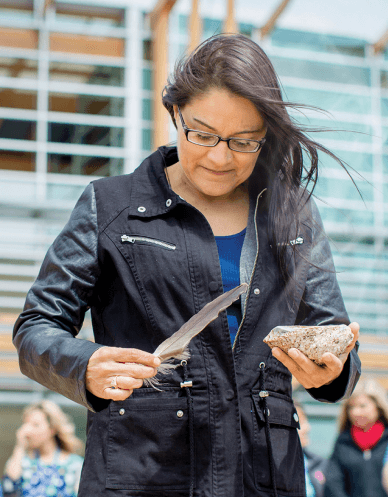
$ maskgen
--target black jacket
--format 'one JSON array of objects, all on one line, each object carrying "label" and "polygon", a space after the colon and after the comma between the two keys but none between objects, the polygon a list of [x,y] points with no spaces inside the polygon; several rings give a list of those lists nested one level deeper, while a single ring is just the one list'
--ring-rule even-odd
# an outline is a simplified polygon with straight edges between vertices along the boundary
[{"label": "black jacket", "polygon": [[[268,242],[266,209],[263,195],[254,194],[241,258],[240,279],[249,283],[247,297],[242,300],[243,320],[232,350],[225,312],[192,341],[186,377],[194,383],[189,390],[180,387],[185,369],[180,366],[166,379],[161,391],[142,387],[124,402],[109,402],[86,393],[84,378],[89,357],[101,345],[138,348],[151,352],[194,314],[223,291],[217,247],[211,228],[202,214],[171,191],[165,178],[164,169],[178,160],[175,148],[162,148],[153,154],[131,175],[97,180],[88,186],[75,208],[67,225],[49,250],[37,280],[28,294],[25,309],[16,323],[14,342],[19,351],[22,373],[89,408],[86,453],[79,497],[118,496],[158,497],[187,495],[190,483],[195,485],[195,495],[205,497],[247,497],[272,495],[265,420],[268,411],[277,486],[280,496],[304,497],[303,458],[297,432],[298,420],[291,397],[291,376],[288,370],[273,357],[263,338],[275,325],[349,323],[334,273],[330,250],[315,206],[311,201],[305,207],[299,234],[299,250],[289,287],[293,302],[287,301],[279,281],[277,265]],[[316,399],[333,402],[350,394],[358,378],[360,366],[356,351],[352,351],[341,376],[328,386],[309,391]],[[82,325],[85,312],[90,306],[96,343],[74,339]],[[259,395],[262,390],[270,391],[267,399]]]},{"label": "black jacket", "polygon": [[324,495],[326,497],[388,497],[382,486],[382,471],[384,455],[388,445],[388,429],[386,428],[382,437],[376,445],[369,451],[364,452],[354,443],[349,430],[342,432],[339,436],[334,446],[332,455],[329,461],[327,469],[327,480]]}]

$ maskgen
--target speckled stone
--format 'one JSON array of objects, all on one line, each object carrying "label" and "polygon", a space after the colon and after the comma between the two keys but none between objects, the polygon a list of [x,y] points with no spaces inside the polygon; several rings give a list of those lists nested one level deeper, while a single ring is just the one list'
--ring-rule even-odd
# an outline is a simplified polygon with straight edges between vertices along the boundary
[{"label": "speckled stone", "polygon": [[348,326],[344,325],[332,325],[330,326],[280,326],[276,327],[264,338],[264,342],[272,348],[278,347],[287,353],[290,348],[295,348],[299,350],[312,360],[318,364],[322,364],[322,355],[329,351],[337,357],[344,353],[346,348],[353,341],[353,334]]}]

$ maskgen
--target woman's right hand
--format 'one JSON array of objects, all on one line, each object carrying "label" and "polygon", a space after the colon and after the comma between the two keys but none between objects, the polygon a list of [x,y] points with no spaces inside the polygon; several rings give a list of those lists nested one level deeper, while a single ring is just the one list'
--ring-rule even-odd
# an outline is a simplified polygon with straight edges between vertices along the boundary
[{"label": "woman's right hand", "polygon": [[159,358],[147,352],[136,349],[112,347],[101,347],[93,353],[89,360],[86,372],[86,386],[87,390],[97,397],[105,399],[111,399],[117,401],[124,400],[130,396],[135,388],[140,388],[143,384],[143,379],[155,376],[157,372],[157,368],[161,362]]}]

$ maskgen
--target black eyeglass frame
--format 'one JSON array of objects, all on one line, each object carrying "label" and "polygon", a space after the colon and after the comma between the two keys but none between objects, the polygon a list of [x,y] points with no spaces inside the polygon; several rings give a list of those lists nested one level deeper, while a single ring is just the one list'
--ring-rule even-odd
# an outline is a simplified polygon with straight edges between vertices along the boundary
[{"label": "black eyeglass frame", "polygon": [[[178,105],[178,111],[183,129],[187,140],[189,142],[199,146],[210,147],[215,147],[221,141],[225,141],[230,149],[237,152],[244,153],[255,153],[259,151],[266,142],[266,136],[260,140],[246,139],[242,139],[250,142],[255,142],[257,145],[257,149],[250,151],[244,151],[233,149],[230,145],[230,140],[242,140],[236,137],[224,138],[218,135],[211,133],[194,129],[188,128],[184,121],[183,117],[180,110]],[[203,134],[209,135],[217,138],[218,139],[214,144],[210,145],[201,144],[190,141],[187,134],[191,131],[196,132]]]}]

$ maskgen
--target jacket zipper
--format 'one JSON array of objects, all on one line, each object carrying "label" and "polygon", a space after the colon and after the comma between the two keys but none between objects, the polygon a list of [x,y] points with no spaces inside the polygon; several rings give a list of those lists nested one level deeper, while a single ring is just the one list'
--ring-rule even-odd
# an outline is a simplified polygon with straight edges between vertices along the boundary
[{"label": "jacket zipper", "polygon": [[133,244],[137,242],[142,242],[155,245],[158,246],[171,250],[175,250],[176,246],[172,244],[154,239],[151,238],[134,235],[129,236],[127,235],[122,235],[121,238],[122,243],[131,243]]},{"label": "jacket zipper", "polygon": [[254,216],[254,220],[255,232],[256,236],[257,250],[255,259],[251,276],[249,283],[248,289],[246,293],[247,297],[245,305],[244,312],[241,322],[236,334],[235,339],[233,343],[232,350],[235,350],[236,343],[240,333],[242,327],[245,320],[249,297],[254,273],[255,273],[256,266],[259,253],[259,242],[257,226],[257,213],[258,203],[262,195],[267,189],[263,189],[260,193],[257,198],[256,203]]}]

